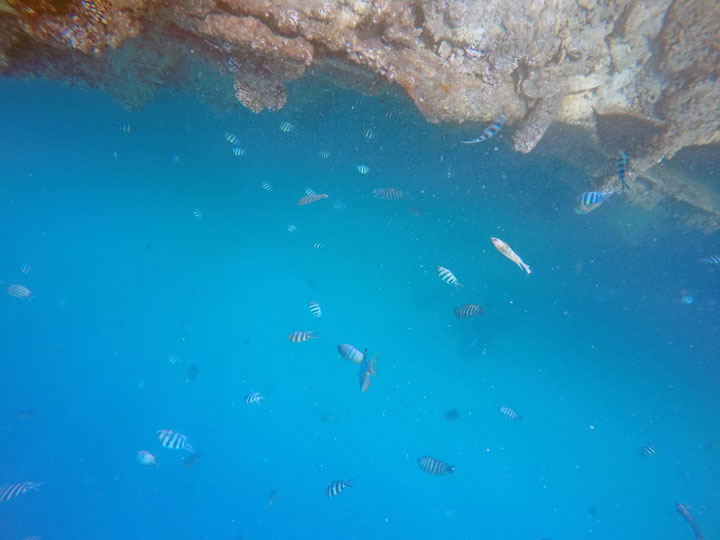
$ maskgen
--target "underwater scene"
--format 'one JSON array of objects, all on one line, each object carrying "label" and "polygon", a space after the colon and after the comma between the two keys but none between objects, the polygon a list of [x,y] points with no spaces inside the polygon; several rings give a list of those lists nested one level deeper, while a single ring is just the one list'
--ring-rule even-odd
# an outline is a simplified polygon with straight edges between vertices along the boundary
[{"label": "underwater scene", "polygon": [[[0,539],[374,539],[425,538],[531,540],[720,538],[720,369],[719,365],[720,235],[680,227],[671,215],[646,227],[649,211],[627,203],[625,194],[633,190],[632,153],[613,155],[608,164],[620,180],[613,189],[595,190],[586,174],[549,152],[516,153],[509,145],[504,118],[459,126],[428,123],[408,99],[338,88],[319,100],[293,105],[293,96],[309,91],[305,85],[290,86],[288,106],[280,111],[214,110],[193,94],[163,89],[145,108],[130,112],[102,92],[41,80],[1,79],[0,88],[1,321],[0,360]],[[711,177],[718,161],[684,160]]]}]

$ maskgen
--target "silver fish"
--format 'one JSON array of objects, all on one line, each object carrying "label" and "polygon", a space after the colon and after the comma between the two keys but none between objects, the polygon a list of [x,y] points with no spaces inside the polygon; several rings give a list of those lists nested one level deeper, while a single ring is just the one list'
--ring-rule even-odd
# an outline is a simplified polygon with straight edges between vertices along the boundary
[{"label": "silver fish", "polygon": [[520,268],[527,272],[527,274],[531,274],[532,270],[527,264],[523,262],[521,258],[511,249],[509,245],[496,237],[492,237],[491,240],[492,243],[497,250],[506,257],[517,264]]}]

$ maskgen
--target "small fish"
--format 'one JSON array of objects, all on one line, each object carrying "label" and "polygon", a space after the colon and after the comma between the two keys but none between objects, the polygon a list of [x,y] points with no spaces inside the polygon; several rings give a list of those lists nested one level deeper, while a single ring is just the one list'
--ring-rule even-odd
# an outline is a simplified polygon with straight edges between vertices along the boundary
[{"label": "small fish", "polygon": [[376,135],[375,131],[371,128],[368,128],[364,129],[363,134],[364,138],[368,140],[372,140],[374,139]]},{"label": "small fish", "polygon": [[0,491],[0,503],[8,501],[27,493],[31,490],[38,489],[44,482],[22,482],[10,485]]},{"label": "small fish", "polygon": [[417,461],[419,466],[424,472],[434,475],[445,475],[454,473],[454,466],[449,465],[437,459],[430,456],[419,457]]},{"label": "small fish", "polygon": [[680,298],[681,303],[682,303],[686,305],[692,304],[695,300],[693,296],[691,295],[685,295]]},{"label": "small fish", "polygon": [[703,537],[694,519],[686,507],[680,503],[676,503],[676,509],[680,514],[687,522],[691,527],[696,538],[696,540],[703,540]]},{"label": "small fish", "polygon": [[224,136],[226,140],[227,141],[233,145],[238,144],[239,140],[237,136],[233,133],[225,132]]},{"label": "small fish", "polygon": [[363,353],[357,349],[353,346],[348,344],[339,344],[337,348],[339,355],[344,359],[355,364],[360,365],[363,361]]},{"label": "small fish", "polygon": [[317,318],[321,318],[322,312],[320,306],[317,301],[311,301],[308,306],[309,309],[313,316]]},{"label": "small fish", "polygon": [[313,188],[307,187],[306,187],[304,191],[305,195],[315,195],[317,194],[315,190]]},{"label": "small fish", "polygon": [[274,489],[269,492],[263,509],[266,510],[277,500],[279,495],[279,491],[276,489]]},{"label": "small fish", "polygon": [[363,164],[360,164],[356,166],[356,170],[361,174],[365,175],[369,173],[370,169],[367,165]]},{"label": "small fish", "polygon": [[506,115],[501,115],[488,126],[482,133],[478,138],[468,141],[460,141],[464,144],[470,144],[479,143],[484,141],[494,136],[500,132],[506,120]]},{"label": "small fish", "polygon": [[326,159],[330,158],[331,154],[330,153],[328,150],[322,150],[318,152],[318,154],[322,159]]},{"label": "small fish", "polygon": [[455,308],[454,313],[456,317],[461,318],[467,318],[472,317],[478,314],[483,314],[484,310],[482,306],[477,304],[467,304]]},{"label": "small fish", "polygon": [[618,156],[616,162],[616,170],[619,181],[620,180],[623,191],[628,188],[627,184],[625,180],[625,176],[627,163],[627,157],[624,151],[621,151]]},{"label": "small fish", "polygon": [[340,480],[332,482],[329,486],[327,486],[324,491],[326,496],[330,498],[334,497],[343,491],[346,487],[353,487],[350,483],[352,480],[345,481]]},{"label": "small fish", "polygon": [[315,202],[320,200],[328,198],[328,194],[313,194],[309,195],[306,195],[297,200],[297,205],[307,205]]},{"label": "small fish", "polygon": [[257,392],[253,391],[246,395],[244,400],[245,404],[255,404],[260,405],[262,400],[266,397]]},{"label": "small fish", "polygon": [[180,156],[177,154],[173,154],[171,157],[171,161],[173,165],[178,165],[180,162]]},{"label": "small fish", "polygon": [[182,461],[182,468],[185,470],[189,469],[194,466],[194,465],[197,461],[199,459],[199,455],[196,451],[188,456],[184,457]]},{"label": "small fish", "polygon": [[463,287],[463,285],[459,283],[453,273],[449,269],[439,266],[437,268],[437,274],[441,280],[448,284],[454,285],[456,288]]},{"label": "small fish", "polygon": [[194,209],[192,213],[194,218],[199,221],[203,220],[202,219],[202,214],[201,210],[197,209]]},{"label": "small fish", "polygon": [[292,224],[289,224],[287,228],[288,232],[295,232],[297,231],[297,227]]},{"label": "small fish", "polygon": [[273,192],[274,190],[273,186],[268,182],[264,182],[262,183],[262,187],[265,191],[269,192]]},{"label": "small fish", "polygon": [[244,156],[246,152],[245,150],[239,147],[234,147],[232,150],[233,155],[237,157]]},{"label": "small fish", "polygon": [[287,121],[285,121],[280,124],[280,130],[285,133],[289,133],[293,131],[294,131],[295,128],[293,124]]},{"label": "small fish", "polygon": [[181,433],[171,430],[157,430],[157,436],[162,446],[173,449],[183,449],[192,453],[194,451],[187,437]]},{"label": "small fish", "polygon": [[19,265],[18,269],[21,273],[26,274],[26,275],[30,273],[32,269],[31,265],[27,263],[23,263]]},{"label": "small fish", "polygon": [[398,113],[396,110],[390,109],[385,112],[385,117],[389,119],[393,119],[397,117]]},{"label": "small fish", "polygon": [[578,202],[581,207],[588,207],[598,205],[603,202],[604,202],[614,194],[613,190],[601,192],[591,191],[581,193],[577,198]]},{"label": "small fish", "polygon": [[371,382],[370,375],[377,377],[377,368],[378,356],[376,353],[371,359],[368,357],[367,348],[364,353],[360,371],[358,374],[362,394],[369,388]]},{"label": "small fish", "polygon": [[506,418],[515,421],[523,421],[523,416],[518,415],[516,411],[509,407],[501,406],[497,409],[499,413]]},{"label": "small fish", "polygon": [[306,331],[295,331],[288,335],[287,338],[290,341],[294,343],[298,343],[306,341],[312,338],[316,338],[318,337],[314,332]]},{"label": "small fish", "polygon": [[510,247],[509,245],[496,237],[492,237],[491,241],[495,248],[502,254],[509,259],[514,262],[522,269],[529,274],[531,274],[531,268],[525,263],[522,260]]},{"label": "small fish", "polygon": [[378,188],[373,190],[373,194],[375,198],[387,200],[402,200],[405,196],[404,192],[395,188]]},{"label": "small fish", "polygon": [[343,202],[339,201],[335,201],[332,203],[332,207],[336,210],[343,210],[347,208],[347,207]]},{"label": "small fish", "polygon": [[327,247],[324,243],[319,242],[315,242],[312,246],[316,249],[323,249]]},{"label": "small fish", "polygon": [[453,409],[443,414],[443,418],[447,421],[453,423],[458,417],[459,419],[460,415],[455,407]]},{"label": "small fish", "polygon": [[156,456],[153,455],[149,452],[145,450],[142,450],[137,452],[136,458],[139,463],[146,466],[151,466],[157,468]]},{"label": "small fish", "polygon": [[641,447],[640,451],[640,455],[643,457],[649,457],[653,456],[656,452],[656,450],[653,444],[649,443]]},{"label": "small fish", "polygon": [[15,298],[26,300],[31,299],[32,295],[31,291],[23,285],[19,284],[10,284],[6,290],[7,294]]},{"label": "small fish", "polygon": [[716,265],[720,265],[720,255],[710,255],[712,256],[705,257],[699,260],[702,262],[709,264]]},{"label": "small fish", "polygon": [[124,133],[131,133],[134,129],[134,125],[130,124],[131,123],[119,122],[115,122],[113,125],[115,128]]},{"label": "small fish", "polygon": [[184,362],[180,357],[171,355],[172,356],[168,356],[168,363],[172,366],[176,366],[176,365],[180,366],[184,365]]}]

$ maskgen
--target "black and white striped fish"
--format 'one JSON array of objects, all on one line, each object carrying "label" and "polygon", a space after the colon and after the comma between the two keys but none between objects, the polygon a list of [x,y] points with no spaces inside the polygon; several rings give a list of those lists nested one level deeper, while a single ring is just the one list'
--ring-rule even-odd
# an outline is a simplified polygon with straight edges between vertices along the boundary
[{"label": "black and white striped fish", "polygon": [[323,159],[328,159],[330,156],[331,155],[329,151],[327,150],[322,150],[317,154]]},{"label": "black and white striped fish", "polygon": [[234,147],[232,150],[233,155],[237,156],[238,157],[245,155],[245,150],[239,147]]},{"label": "black and white striped fish", "polygon": [[640,449],[640,455],[644,457],[649,457],[653,456],[656,452],[656,450],[653,444],[650,443],[645,445]]},{"label": "black and white striped fish", "polygon": [[0,503],[8,501],[26,493],[31,490],[39,488],[42,484],[42,482],[22,482],[10,485],[0,491]]},{"label": "black and white striped fish", "polygon": [[162,446],[173,449],[184,449],[194,454],[193,448],[186,436],[178,432],[171,430],[158,430],[157,433],[158,438]]},{"label": "black and white striped fish", "polygon": [[265,191],[269,192],[273,192],[274,190],[274,189],[270,183],[266,181],[262,183],[262,187]]},{"label": "black and white striped fish", "polygon": [[705,257],[701,259],[700,260],[705,263],[715,265],[720,265],[720,255],[710,255],[712,256]]},{"label": "black and white striped fish", "polygon": [[304,191],[305,195],[316,195],[317,193],[313,188],[307,187],[306,187]]},{"label": "black and white striped fish", "polygon": [[291,224],[287,227],[288,232],[295,232],[297,231],[297,227],[295,225]]},{"label": "black and white striped fish", "polygon": [[294,343],[304,342],[312,338],[316,338],[318,337],[314,332],[306,331],[295,331],[288,335],[287,338],[290,341]]},{"label": "black and white striped fish", "polygon": [[323,249],[327,247],[324,243],[319,242],[315,242],[313,245],[314,248],[319,249]]},{"label": "black and white striped fish", "polygon": [[437,274],[441,280],[448,284],[454,285],[457,288],[464,286],[459,283],[453,273],[449,269],[439,266],[437,268]]},{"label": "black and white striped fish", "polygon": [[326,496],[330,498],[334,497],[342,492],[345,488],[352,487],[351,483],[353,479],[346,481],[339,480],[333,482],[325,488],[325,492]]},{"label": "black and white striped fish", "polygon": [[147,466],[151,466],[157,468],[156,457],[149,452],[145,450],[137,451],[136,457],[137,461],[141,464]]},{"label": "black and white striped fish", "polygon": [[280,124],[280,129],[282,132],[289,133],[293,131],[294,129],[294,125],[287,121],[285,121]]},{"label": "black and white striped fish", "polygon": [[456,317],[461,318],[467,318],[472,317],[478,314],[482,314],[484,311],[482,306],[478,304],[467,304],[455,308],[454,313]]},{"label": "black and white striped fish", "polygon": [[15,298],[24,299],[26,300],[32,298],[32,293],[28,288],[23,285],[19,284],[10,284],[6,290],[7,294]]},{"label": "black and white striped fish", "polygon": [[238,143],[239,141],[238,137],[234,134],[233,133],[225,132],[224,136],[226,140],[230,143],[234,145]]},{"label": "black and white striped fish", "polygon": [[499,406],[498,410],[501,415],[508,419],[516,421],[516,420],[523,421],[523,416],[518,415],[516,411],[509,407],[503,406]]},{"label": "black and white striped fish", "polygon": [[193,210],[193,216],[196,220],[201,221],[202,219],[202,211],[198,209],[194,209],[196,210]]},{"label": "black and white striped fish", "polygon": [[623,190],[629,187],[628,186],[625,180],[625,176],[627,163],[627,157],[624,151],[621,151],[618,156],[616,162],[616,170],[619,181],[620,180]]},{"label": "black and white striped fish", "polygon": [[387,200],[402,200],[405,196],[404,192],[395,188],[378,188],[373,190],[373,194],[375,198]]},{"label": "black and white striped fish", "polygon": [[615,193],[611,189],[610,191],[600,192],[591,191],[582,193],[577,197],[578,203],[582,206],[590,206],[604,202]]},{"label": "black and white striped fish", "polygon": [[362,352],[353,346],[349,344],[341,344],[337,346],[338,352],[342,358],[348,361],[359,365],[363,362],[364,356]]},{"label": "black and white striped fish", "polygon": [[363,164],[360,164],[356,166],[356,170],[361,174],[368,174],[370,170],[370,169],[367,165]]},{"label": "black and white striped fish", "polygon": [[246,395],[245,399],[244,400],[245,404],[255,404],[260,405],[261,402],[265,397],[258,392],[253,391]]},{"label": "black and white striped fish", "polygon": [[168,357],[168,363],[173,366],[183,366],[185,363],[182,358],[172,355]]},{"label": "black and white striped fish", "polygon": [[365,128],[363,132],[363,136],[368,140],[372,140],[375,138],[376,134],[373,128]]},{"label": "black and white striped fish", "polygon": [[424,456],[417,459],[419,467],[426,473],[434,475],[442,475],[454,473],[454,467],[434,458],[430,456]]},{"label": "black and white striped fish", "polygon": [[315,318],[320,318],[322,314],[322,311],[320,306],[317,301],[313,301],[309,302],[308,307],[313,316],[317,317]]},{"label": "black and white striped fish", "polygon": [[494,136],[500,132],[506,120],[506,115],[501,115],[488,126],[482,133],[478,138],[468,141],[461,141],[462,143],[467,144],[472,144],[482,142]]}]

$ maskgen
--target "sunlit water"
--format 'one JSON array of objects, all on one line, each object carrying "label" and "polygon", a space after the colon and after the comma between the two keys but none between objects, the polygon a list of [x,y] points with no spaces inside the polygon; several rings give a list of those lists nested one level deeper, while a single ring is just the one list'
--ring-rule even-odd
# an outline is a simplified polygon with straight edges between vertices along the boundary
[{"label": "sunlit water", "polygon": [[[27,481],[44,482],[41,488],[0,504],[0,536],[3,540],[92,538],[283,539],[438,538],[523,540],[693,538],[692,530],[674,508],[679,501],[690,509],[706,539],[720,536],[720,395],[718,391],[718,269],[697,259],[720,252],[720,236],[685,232],[671,220],[626,240],[645,215],[618,195],[587,216],[574,214],[575,196],[591,186],[590,179],[539,148],[529,156],[510,151],[506,132],[479,145],[457,144],[480,133],[483,125],[456,129],[426,124],[408,103],[341,92],[309,107],[256,115],[241,109],[225,117],[188,96],[162,93],[143,111],[128,113],[103,95],[48,83],[0,81],[1,288],[22,283],[34,294],[30,301],[2,293],[0,352],[0,486]],[[356,366],[337,356],[340,342],[379,354],[378,378],[361,394]],[[189,437],[200,456],[193,467],[182,467],[188,452],[161,447],[156,430],[176,429]],[[503,238],[534,270],[529,276],[493,249],[490,236]],[[455,466],[455,475],[431,476],[419,469],[416,459],[427,454]],[[485,315],[456,319],[452,309],[466,303],[483,304]],[[393,187],[408,194],[401,201],[377,200],[371,190]],[[437,278],[436,266],[449,267],[464,287],[458,290]],[[330,198],[303,207],[296,204],[308,186]],[[352,479],[352,487],[329,499],[323,491],[332,481]],[[296,330],[317,332],[319,338],[292,344],[285,336]],[[223,133],[235,133],[246,155],[235,157]],[[157,456],[157,469],[136,462],[139,449]],[[514,408],[525,420],[513,422],[498,413],[500,405]],[[260,406],[243,403],[251,390],[266,396]],[[312,299],[321,304],[322,318],[314,319],[307,306]],[[451,424],[442,415],[455,407],[461,416]],[[647,443],[655,446],[654,456],[640,456]],[[265,509],[271,490],[278,498]],[[116,123],[132,125],[127,134]]]}]

